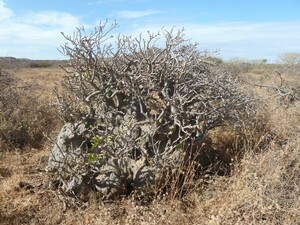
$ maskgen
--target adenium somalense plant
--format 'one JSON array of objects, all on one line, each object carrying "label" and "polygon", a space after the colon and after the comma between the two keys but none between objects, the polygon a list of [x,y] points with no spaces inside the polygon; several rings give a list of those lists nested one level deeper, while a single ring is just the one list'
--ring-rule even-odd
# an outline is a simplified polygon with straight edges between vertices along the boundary
[{"label": "adenium somalense plant", "polygon": [[249,98],[239,90],[237,79],[213,65],[205,54],[197,49],[197,45],[183,39],[183,30],[175,31],[162,30],[162,34],[153,34],[148,32],[146,36],[141,35],[137,37],[123,36],[113,37],[112,34],[117,25],[102,23],[87,35],[84,29],[79,29],[71,36],[63,35],[68,42],[62,47],[62,52],[70,58],[69,64],[65,69],[67,74],[63,82],[66,91],[58,96],[61,114],[66,122],[50,155],[48,170],[58,170],[65,191],[72,193],[86,193],[91,190],[99,191],[103,198],[114,198],[134,192],[142,196],[152,196],[162,191],[167,191],[172,185],[178,193],[184,191],[200,173],[203,168],[201,154],[202,146],[209,131],[229,121],[237,124],[246,113],[251,113]]}]

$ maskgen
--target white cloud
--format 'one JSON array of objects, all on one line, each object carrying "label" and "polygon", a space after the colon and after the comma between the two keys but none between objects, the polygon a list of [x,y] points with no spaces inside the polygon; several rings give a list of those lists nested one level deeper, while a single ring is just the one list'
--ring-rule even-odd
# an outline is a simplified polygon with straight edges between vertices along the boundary
[{"label": "white cloud", "polygon": [[38,43],[36,42],[45,43],[50,43],[57,44],[58,36],[61,31],[72,31],[76,27],[80,25],[79,19],[69,14],[57,12],[40,12],[38,13],[32,13],[28,15],[23,18],[14,18],[14,20],[7,21],[1,23],[0,38],[1,41],[18,41],[28,43]]},{"label": "white cloud", "polygon": [[[221,56],[227,59],[234,57],[239,57],[252,59],[259,58],[264,58],[275,61],[278,55],[287,52],[300,52],[300,21],[288,22],[274,22],[270,23],[262,22],[252,22],[218,23],[204,24],[193,22],[177,22],[184,20],[179,18],[162,17],[158,18],[155,14],[163,13],[161,11],[149,10],[144,10],[140,11],[120,11],[114,14],[113,17],[125,18],[130,20],[120,20],[120,28],[113,32],[137,36],[148,31],[155,32],[160,31],[162,27],[169,29],[176,25],[175,30],[184,27],[185,29],[186,38],[198,43],[201,50],[206,50],[213,51],[220,48]],[[88,30],[90,26],[82,23],[82,18],[65,12],[51,11],[27,12],[21,15],[15,13],[9,9],[3,0],[0,0],[0,56],[7,56],[51,59],[64,57],[56,49],[65,41],[60,32],[68,34],[72,34],[75,28],[84,25]],[[169,21],[177,21],[174,25]],[[109,2],[109,0],[102,0],[102,2]],[[126,1],[124,0],[110,0],[113,1]],[[146,1],[144,0],[131,0],[134,1]],[[135,18],[142,18],[141,21]]]},{"label": "white cloud", "polygon": [[61,27],[63,28],[68,27],[77,26],[81,23],[80,22],[79,18],[67,13],[54,11],[44,11],[40,12],[32,12],[27,15],[26,15],[25,19],[26,23],[35,25],[52,26]]},{"label": "white cloud", "polygon": [[300,21],[296,22],[285,22],[263,23],[265,22],[257,23],[234,23],[216,24],[211,27],[207,25],[203,26],[195,25],[187,26],[186,30],[187,30],[186,34],[190,36],[201,44],[202,47],[207,45],[210,49],[214,46],[221,49],[221,53],[227,58],[234,57],[248,57],[253,59],[262,57],[274,61],[278,55],[288,51],[300,51],[300,44],[299,40],[300,32]]},{"label": "white cloud", "polygon": [[13,16],[13,12],[8,8],[6,6],[5,2],[1,0],[0,1],[0,21],[2,21],[8,19]]},{"label": "white cloud", "polygon": [[35,58],[39,59],[46,58],[44,59],[63,57],[58,51],[57,49],[64,40],[61,34],[63,32],[70,34],[75,28],[82,25],[80,18],[67,13],[54,11],[49,11],[31,12],[24,15],[16,16],[10,9],[3,7],[4,3],[0,0],[0,56],[11,56],[25,58]]},{"label": "white cloud", "polygon": [[[189,23],[176,25],[175,30],[184,27],[185,29],[185,36],[187,39],[191,38],[193,42],[198,42],[200,48],[204,50],[207,49],[211,51],[218,49],[221,51],[221,56],[225,58],[240,57],[252,59],[259,58],[266,58],[274,62],[277,56],[283,53],[292,51],[300,52],[300,44],[299,40],[300,32],[300,21],[296,21],[294,22],[277,22],[269,23],[263,22],[251,23],[247,22],[225,23],[205,24]],[[148,25],[144,24],[136,27],[136,30],[129,32],[135,36],[148,30],[154,32],[160,31],[163,25]],[[164,28],[168,30],[172,28],[173,24],[164,24]]]},{"label": "white cloud", "polygon": [[132,11],[129,10],[125,11],[120,11],[114,14],[116,16],[120,18],[128,19],[132,19],[139,18],[147,16],[161,13],[160,11],[152,10],[148,10]]}]

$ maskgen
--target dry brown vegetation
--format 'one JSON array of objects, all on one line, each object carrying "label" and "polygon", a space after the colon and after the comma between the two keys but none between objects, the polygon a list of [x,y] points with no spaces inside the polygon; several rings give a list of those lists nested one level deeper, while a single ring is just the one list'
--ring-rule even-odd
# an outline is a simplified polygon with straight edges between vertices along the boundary
[{"label": "dry brown vegetation", "polygon": [[[266,98],[265,101],[256,103],[261,110],[260,115],[250,127],[246,120],[242,136],[237,137],[231,127],[223,127],[211,134],[214,148],[222,152],[239,151],[231,161],[231,172],[226,176],[222,176],[211,174],[204,176],[197,186],[182,199],[162,197],[151,202],[139,202],[129,197],[122,200],[107,202],[99,201],[96,194],[90,194],[88,202],[65,205],[62,198],[53,187],[45,170],[47,159],[52,142],[46,138],[38,140],[42,142],[37,149],[30,144],[16,148],[2,141],[0,147],[0,224],[299,224],[300,215],[300,103],[298,99],[288,95],[284,96],[266,97],[279,93],[263,87],[253,86],[245,83],[245,88],[254,95]],[[47,136],[54,137],[61,125],[57,118],[53,118],[49,113],[49,103],[54,99],[51,90],[60,81],[63,71],[56,67],[50,68],[20,68],[7,70],[19,81],[40,86],[36,91],[35,100],[39,104],[33,106],[32,110],[39,110],[39,105],[45,107],[40,111],[49,121],[48,132],[44,130],[45,126],[37,126],[37,132],[46,132]],[[249,83],[263,83],[271,86],[272,82],[280,82],[275,74],[276,65],[258,66],[252,65],[246,70],[238,68],[244,65],[235,65],[234,71],[238,73],[241,78]],[[283,89],[296,91],[300,89],[299,77],[290,70],[281,74],[284,81]],[[31,118],[31,110],[24,110],[24,118]],[[20,104],[30,105],[26,98],[20,100]],[[20,92],[21,96],[31,96],[30,93]],[[34,124],[35,120],[27,119]]]}]

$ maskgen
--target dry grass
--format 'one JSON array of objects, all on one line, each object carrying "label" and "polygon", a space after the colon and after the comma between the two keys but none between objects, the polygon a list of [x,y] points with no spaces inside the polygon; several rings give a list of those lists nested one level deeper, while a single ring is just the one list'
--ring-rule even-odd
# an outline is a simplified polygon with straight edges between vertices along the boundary
[{"label": "dry grass", "polygon": [[17,78],[30,83],[34,82],[43,87],[43,96],[49,100],[53,100],[54,96],[53,95],[53,90],[56,86],[60,84],[60,80],[61,81],[64,74],[64,71],[60,68],[54,67],[56,68],[25,68],[9,69],[8,72],[15,75]]},{"label": "dry grass", "polygon": [[[7,80],[6,85],[1,91],[0,100],[0,107],[3,107],[0,113],[0,147],[5,149],[16,147],[22,148],[27,146],[30,147],[39,148],[42,146],[45,139],[45,135],[49,135],[54,129],[58,127],[60,123],[57,117],[57,112],[51,105],[52,100],[50,89],[47,90],[47,85],[51,86],[51,80],[47,81],[43,81],[43,76],[39,77],[39,73],[33,70],[30,76],[26,73],[24,73],[22,78],[10,74],[2,71],[0,75],[0,82]],[[34,75],[37,77],[34,79]]]},{"label": "dry grass", "polygon": [[[224,127],[212,135],[212,144],[217,151],[222,151],[224,156],[231,160],[232,167],[230,173],[226,176],[217,176],[210,174],[204,176],[197,188],[180,200],[172,198],[157,199],[152,202],[144,203],[129,198],[116,202],[98,202],[96,194],[91,194],[87,205],[75,206],[64,209],[64,204],[60,199],[57,191],[50,189],[48,183],[48,175],[44,170],[47,163],[47,156],[51,146],[47,145],[42,149],[38,150],[30,149],[23,151],[0,152],[0,224],[176,224],[296,224],[300,224],[300,125],[300,106],[299,102],[286,99],[271,98],[265,101],[265,106],[262,111],[262,117],[256,119],[256,123],[245,127],[241,136],[237,137],[233,130],[229,127]],[[35,81],[45,89],[45,95],[49,100],[52,98],[51,89],[61,78],[62,71],[56,68],[23,68],[10,71],[23,81]],[[263,79],[264,74],[261,67],[244,75],[258,81]],[[284,74],[288,86],[300,87],[299,78],[290,74]],[[262,96],[269,94],[266,90],[255,87],[251,89],[252,93]],[[230,153],[230,151],[240,151],[240,154]],[[234,156],[239,159],[230,158]]]}]

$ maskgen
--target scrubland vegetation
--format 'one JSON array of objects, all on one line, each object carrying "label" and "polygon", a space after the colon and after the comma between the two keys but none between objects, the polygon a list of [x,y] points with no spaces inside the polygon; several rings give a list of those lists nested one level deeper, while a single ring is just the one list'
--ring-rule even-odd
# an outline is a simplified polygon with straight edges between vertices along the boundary
[{"label": "scrubland vegetation", "polygon": [[[57,105],[56,96],[52,90],[57,87],[57,92],[63,93],[67,90],[69,95],[60,95],[60,103],[71,101],[75,101],[64,113],[70,113],[72,121],[94,108],[100,107],[97,101],[88,102],[86,107],[79,107],[86,94],[90,95],[94,85],[88,80],[86,67],[91,65],[90,58],[68,52],[71,57],[71,66],[64,70],[56,66],[37,66],[31,62],[17,68],[10,64],[6,69],[3,63],[0,78],[0,224],[7,224],[300,224],[300,94],[299,65],[295,63],[268,64],[264,61],[259,63],[249,62],[224,62],[219,59],[200,58],[205,62],[209,61],[218,75],[229,74],[238,85],[239,92],[232,91],[228,98],[239,103],[246,103],[242,108],[228,104],[238,117],[227,117],[206,133],[199,150],[208,157],[201,158],[208,164],[196,176],[192,170],[187,170],[185,162],[179,169],[183,172],[175,171],[175,179],[185,177],[181,184],[168,182],[168,186],[158,186],[158,194],[149,198],[137,198],[134,193],[120,196],[116,199],[103,199],[99,193],[92,191],[85,195],[68,195],[57,182],[56,175],[45,171],[48,161],[49,153],[53,146],[56,137],[63,124],[62,118],[69,120]],[[137,60],[141,57],[153,57],[144,53],[135,58],[128,54],[128,58]],[[122,71],[122,62],[128,59],[119,60],[115,71]],[[131,66],[131,70],[141,72],[141,67]],[[234,93],[240,93],[248,97],[237,101],[240,96]],[[85,84],[74,91],[74,84]],[[176,191],[182,191],[184,186],[184,193],[179,195]],[[191,138],[187,130],[186,139]],[[148,97],[144,99],[147,108]],[[161,98],[166,102],[170,98]],[[114,133],[105,133],[111,137]],[[85,76],[76,77],[79,73]],[[104,120],[107,126],[112,125]],[[194,60],[191,66],[196,64]],[[203,123],[201,129],[205,129]]]}]

